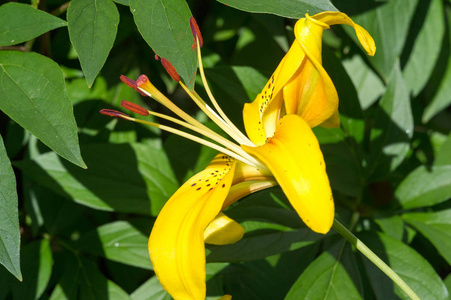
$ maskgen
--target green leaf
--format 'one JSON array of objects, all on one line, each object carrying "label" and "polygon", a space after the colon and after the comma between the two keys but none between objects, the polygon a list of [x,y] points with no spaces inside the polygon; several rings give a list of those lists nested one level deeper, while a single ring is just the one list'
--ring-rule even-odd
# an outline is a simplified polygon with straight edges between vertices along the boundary
[{"label": "green leaf", "polygon": [[449,265],[451,263],[451,209],[433,213],[409,213],[402,216],[404,220],[414,227],[424,235],[437,249],[440,254],[445,258]]},{"label": "green leaf", "polygon": [[95,230],[83,235],[77,243],[77,247],[80,251],[84,251],[102,256],[108,259],[125,264],[147,269],[152,269],[147,246],[148,237],[153,224],[146,220],[133,220],[129,222],[125,221],[118,221],[100,226]]},{"label": "green leaf", "polygon": [[77,127],[73,113],[72,104],[67,96],[62,72],[56,63],[45,57],[35,53],[27,53],[12,51],[0,51],[0,107],[9,117],[36,136],[45,144],[58,154],[73,163],[81,167],[86,168],[80,153],[77,134]]},{"label": "green leaf", "polygon": [[[371,63],[386,82],[389,77],[397,61],[401,54],[407,38],[410,25],[418,0],[412,0],[408,1],[400,0],[389,0],[382,2],[365,1],[355,0],[339,0],[334,2],[338,9],[349,14],[355,23],[360,25],[367,30],[374,40],[377,48],[376,55],[368,58]],[[344,26],[345,30],[349,33],[350,37],[360,45],[356,37],[353,29],[348,26]]]},{"label": "green leaf", "polygon": [[[315,233],[310,230],[310,229],[305,228],[295,231],[277,232],[273,232],[257,235],[245,236],[235,244],[222,246],[210,246],[207,248],[211,250],[207,257],[207,262],[231,262],[250,261],[264,258],[276,254],[301,248],[312,244],[323,238],[323,236]],[[260,226],[261,230],[266,227]]]},{"label": "green leaf", "polygon": [[[447,299],[448,294],[445,286],[440,278],[430,264],[424,258],[411,248],[403,243],[382,233],[374,234],[367,233],[358,236],[369,248],[392,268],[421,299],[437,299],[443,300]],[[410,299],[403,291],[388,278],[385,274],[366,258],[361,255],[369,280],[374,292],[376,299],[397,299],[398,297],[402,299]]]},{"label": "green leaf", "polygon": [[27,161],[19,161],[15,165],[34,180],[61,195],[73,200],[78,203],[100,210],[135,213],[145,215],[157,215],[160,210],[178,186],[165,153],[159,149],[140,144],[88,144],[83,149],[89,169],[83,170],[75,167],[61,160],[53,153],[46,153]]},{"label": "green leaf", "polygon": [[357,90],[360,103],[362,109],[367,109],[383,94],[385,89],[384,85],[382,81],[377,75],[367,64],[360,55],[355,55],[350,59],[343,61],[343,65]]},{"label": "green leaf", "polygon": [[[411,23],[410,31],[418,34],[411,38],[413,44],[412,48],[407,50],[411,51],[410,55],[403,70],[403,76],[407,86],[412,90],[414,97],[421,91],[427,82],[433,70],[439,56],[441,47],[437,47],[444,41],[445,24],[443,8],[443,4],[441,0],[433,0],[429,1],[420,1],[417,10],[422,15],[416,15]],[[408,39],[408,45],[410,44]]]},{"label": "green leaf", "polygon": [[144,283],[130,295],[133,300],[151,299],[154,300],[171,300],[172,298],[162,287],[158,280],[157,276],[153,276],[153,277]]},{"label": "green leaf", "polygon": [[341,128],[326,129],[319,126],[313,129],[313,130],[318,139],[325,160],[327,173],[330,181],[331,187],[335,190],[339,191],[344,194],[355,197],[361,194],[363,186],[363,175],[360,161],[355,148],[355,140],[352,145],[346,138],[346,135]]},{"label": "green leaf", "polygon": [[[451,59],[449,59],[449,53],[451,45],[450,41],[451,39],[451,24],[448,22],[447,35],[444,40],[447,42],[443,47],[442,52],[445,53],[442,58],[448,60],[442,74],[437,75],[439,76],[432,76],[433,81],[438,81],[438,86],[436,91],[433,92],[435,93],[428,96],[432,98],[425,109],[422,118],[422,122],[425,123],[429,122],[432,118],[451,104],[451,97],[448,96],[451,94]],[[448,21],[451,17],[451,12],[448,10],[446,10],[447,14],[446,14]],[[440,64],[445,64],[442,60]]]},{"label": "green leaf", "polygon": [[442,145],[437,153],[434,161],[434,165],[438,166],[439,165],[451,165],[451,154],[450,156],[451,150],[451,133],[450,133],[445,141]]},{"label": "green leaf", "polygon": [[25,246],[22,250],[23,282],[14,282],[12,288],[14,299],[39,299],[44,292],[49,282],[52,271],[53,260],[52,257],[52,253],[49,240],[46,239],[33,242]]},{"label": "green leaf", "polygon": [[65,257],[64,271],[50,297],[51,300],[70,299],[104,300],[113,299],[121,300],[123,299],[128,300],[131,298],[123,289],[113,282],[109,280],[99,271],[99,267],[94,262],[82,257],[76,257],[71,254],[66,254]]},{"label": "green leaf", "polygon": [[427,206],[432,206],[447,200],[451,197],[451,165],[446,165],[442,166],[434,166],[429,169],[423,166],[418,167],[405,178],[398,187],[395,192],[395,196],[398,201],[400,206],[404,209],[409,209]]},{"label": "green leaf", "polygon": [[67,12],[68,25],[70,40],[78,54],[82,69],[89,87],[91,87],[96,77],[104,64],[113,45],[116,36],[119,20],[119,14],[115,5],[111,0],[72,0]]},{"label": "green leaf", "polygon": [[17,3],[8,3],[0,6],[0,46],[6,46],[18,44],[35,38],[49,31],[66,25],[66,21],[40,10],[36,9],[29,5]]},{"label": "green leaf", "polygon": [[402,219],[399,215],[395,215],[393,216],[382,218],[378,218],[374,220],[379,226],[383,231],[385,233],[391,237],[396,239],[402,241],[404,236],[404,223]]},{"label": "green leaf", "polygon": [[241,10],[254,13],[267,13],[274,14],[279,16],[298,19],[304,17],[306,13],[312,15],[324,11],[338,11],[329,0],[298,0],[294,1],[290,0],[264,0],[260,1],[244,0],[217,0],[220,2],[228,6]]},{"label": "green leaf", "polygon": [[405,85],[398,64],[392,73],[386,92],[380,102],[375,118],[375,124],[372,126],[368,175],[374,178],[378,178],[395,169],[401,164],[410,147],[410,142],[413,132],[413,119],[410,104],[410,99],[407,87]]},{"label": "green leaf", "polygon": [[0,263],[19,280],[22,280],[22,276],[20,268],[20,235],[18,215],[18,198],[16,190],[16,182],[14,173],[9,160],[6,154],[6,150],[3,143],[3,140],[0,135],[0,208]]},{"label": "green leaf", "polygon": [[344,241],[336,244],[330,249],[324,252],[305,270],[294,284],[285,298],[285,300],[296,299],[310,299],[314,300],[318,299],[363,299],[359,278],[359,272],[357,268],[355,259],[349,245]]},{"label": "green leaf", "polygon": [[190,28],[189,21],[192,15],[188,6],[184,0],[130,0],[130,8],[139,31],[144,39],[157,55],[166,59],[173,65],[189,89],[193,89],[195,76],[197,68],[197,59],[196,52],[191,48],[194,43],[194,39]]}]

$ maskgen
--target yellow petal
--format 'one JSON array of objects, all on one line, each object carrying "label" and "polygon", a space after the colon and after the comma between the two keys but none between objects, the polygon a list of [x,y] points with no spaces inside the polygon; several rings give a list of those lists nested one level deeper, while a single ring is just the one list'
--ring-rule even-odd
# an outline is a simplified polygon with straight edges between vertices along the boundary
[{"label": "yellow petal", "polygon": [[216,217],[208,226],[204,232],[204,239],[205,243],[217,245],[221,245],[232,244],[238,241],[243,237],[245,230],[241,225],[222,213],[219,213]]},{"label": "yellow petal", "polygon": [[335,116],[333,122],[329,122],[329,125],[339,126],[339,119],[335,117],[338,115],[338,95],[331,79],[321,64],[322,38],[323,30],[328,28],[328,25],[307,16],[308,17],[300,19],[296,24],[294,30],[296,39],[294,43],[298,44],[306,56],[302,65],[285,85],[283,92],[286,114],[298,114],[312,127],[318,126]]},{"label": "yellow petal", "polygon": [[324,160],[317,140],[310,127],[302,118],[297,115],[286,115],[280,121],[273,138],[269,138],[263,146],[255,147],[241,146],[245,151],[261,160],[271,171],[282,188],[289,201],[305,223],[314,231],[320,233],[327,233],[330,229],[332,225],[334,217],[334,206],[332,194],[328,178],[326,173]]},{"label": "yellow petal", "polygon": [[369,56],[374,56],[376,51],[376,47],[373,39],[369,33],[363,28],[359,25],[353,22],[346,14],[339,12],[334,12],[326,11],[312,16],[312,18],[328,25],[343,24],[349,25],[353,27],[359,40],[363,47],[367,52]]},{"label": "yellow petal", "polygon": [[205,299],[206,288],[204,232],[209,223],[218,215],[232,183],[235,165],[234,159],[220,153],[206,169],[191,178],[170,198],[161,211],[153,227],[149,240],[149,254],[156,274],[163,288],[175,299]]}]

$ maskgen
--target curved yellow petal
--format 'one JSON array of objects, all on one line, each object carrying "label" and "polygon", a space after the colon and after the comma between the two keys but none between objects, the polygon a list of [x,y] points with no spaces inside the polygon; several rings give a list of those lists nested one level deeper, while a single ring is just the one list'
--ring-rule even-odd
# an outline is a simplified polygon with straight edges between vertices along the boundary
[{"label": "curved yellow petal", "polygon": [[369,33],[363,28],[359,25],[353,22],[346,14],[339,12],[326,11],[312,16],[312,18],[328,25],[345,24],[353,27],[359,40],[363,47],[367,52],[369,56],[374,56],[376,49],[375,43],[373,39]]},{"label": "curved yellow petal", "polygon": [[167,202],[158,216],[151,233],[148,244],[150,257],[156,274],[163,288],[175,299],[189,299],[196,300],[205,299],[206,290],[205,283],[206,276],[205,263],[204,231],[208,225],[220,212],[233,180],[235,160],[223,154],[219,154],[204,171],[197,174],[187,181]]},{"label": "curved yellow petal", "polygon": [[294,30],[296,39],[294,43],[297,43],[304,53],[306,58],[301,66],[286,85],[283,90],[283,97],[287,114],[298,114],[312,127],[320,125],[335,116],[328,125],[339,126],[338,110],[338,95],[332,81],[322,65],[321,53],[322,49],[322,38],[323,30],[328,28],[329,26],[312,18],[308,17],[300,19],[296,24]]},{"label": "curved yellow petal", "polygon": [[238,223],[227,216],[221,212],[216,217],[207,227],[204,232],[204,239],[205,243],[217,245],[223,245],[232,244],[240,240],[243,236],[245,231],[243,227]]},{"label": "curved yellow petal", "polygon": [[273,138],[271,138],[262,146],[257,147],[241,146],[245,151],[261,160],[271,171],[280,185],[292,205],[305,223],[314,231],[320,233],[327,233],[330,229],[332,225],[334,217],[334,206],[332,194],[328,178],[326,172],[324,160],[317,140],[309,125],[302,118],[293,114],[284,116],[280,121]]}]

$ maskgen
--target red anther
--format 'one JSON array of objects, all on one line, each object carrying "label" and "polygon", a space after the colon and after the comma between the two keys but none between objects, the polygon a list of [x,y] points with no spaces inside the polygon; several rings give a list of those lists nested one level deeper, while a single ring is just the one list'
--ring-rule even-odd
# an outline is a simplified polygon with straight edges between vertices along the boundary
[{"label": "red anther", "polygon": [[120,80],[128,86],[132,88],[141,94],[141,95],[146,96],[143,92],[139,90],[136,82],[129,78],[123,75],[121,75],[120,78]]},{"label": "red anther", "polygon": [[171,78],[177,82],[181,81],[180,80],[180,77],[173,65],[167,60],[165,58],[161,58],[161,62],[163,66],[171,77]]},{"label": "red anther", "polygon": [[160,60],[161,59],[160,56],[159,57],[156,53],[154,57],[156,61],[157,60]]},{"label": "red anther", "polygon": [[137,104],[130,102],[126,100],[124,100],[121,102],[121,106],[128,110],[129,110],[143,116],[148,116],[149,114],[149,112],[144,108]]},{"label": "red anther", "polygon": [[195,42],[193,46],[193,49],[197,43],[196,40],[196,36],[199,40],[199,42],[201,49],[203,45],[203,39],[200,30],[196,21],[194,17],[191,17],[189,23],[190,21],[190,25]]},{"label": "red anther", "polygon": [[129,116],[124,113],[115,110],[107,109],[101,109],[100,112],[101,114],[113,117],[118,117],[124,119],[129,118]]}]

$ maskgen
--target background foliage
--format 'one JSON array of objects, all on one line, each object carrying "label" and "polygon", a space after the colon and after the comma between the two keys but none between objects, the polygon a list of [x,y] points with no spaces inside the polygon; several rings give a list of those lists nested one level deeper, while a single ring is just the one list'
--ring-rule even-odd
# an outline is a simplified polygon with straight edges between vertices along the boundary
[{"label": "background foliage", "polygon": [[[337,207],[337,217],[398,273],[422,299],[449,299],[451,252],[451,93],[451,3],[447,0],[333,0],[187,1],[179,0],[34,0],[4,3],[0,7],[0,255],[0,299],[170,299],[153,274],[147,251],[147,239],[159,210],[182,182],[207,164],[215,152],[174,136],[135,124],[108,118],[97,113],[102,108],[118,108],[121,100],[126,99],[159,111],[163,110],[159,105],[142,97],[119,81],[120,74],[135,78],[144,73],[179,105],[200,119],[205,119],[154,59],[154,52],[171,61],[187,84],[193,88],[197,65],[188,21],[191,14],[196,17],[204,36],[204,64],[214,93],[232,120],[242,125],[241,114],[242,104],[253,100],[292,43],[294,19],[325,10],[339,10],[348,14],[374,37],[377,47],[376,57],[367,57],[356,44],[356,37],[350,28],[336,26],[325,32],[323,62],[339,92],[342,126],[338,129],[315,128],[325,157]],[[226,212],[247,229],[243,240],[229,246],[207,246],[208,296],[212,299],[227,293],[239,299],[406,299],[406,295],[365,258],[353,249],[335,232],[322,236],[308,230],[290,206],[279,187],[248,196]]]}]

